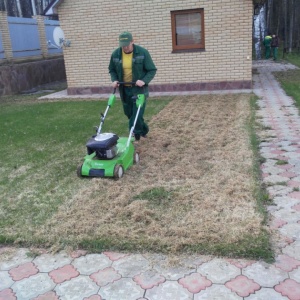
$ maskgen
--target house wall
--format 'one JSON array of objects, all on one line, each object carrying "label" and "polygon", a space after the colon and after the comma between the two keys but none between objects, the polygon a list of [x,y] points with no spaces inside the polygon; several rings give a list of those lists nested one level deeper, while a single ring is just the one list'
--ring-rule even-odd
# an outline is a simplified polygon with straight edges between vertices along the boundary
[{"label": "house wall", "polygon": [[[152,90],[166,91],[175,90],[200,90],[243,88],[251,88],[252,26],[252,0],[186,0],[182,1],[160,0],[135,1],[129,0],[91,0],[87,1],[77,0],[64,0],[58,8],[61,26],[67,39],[71,40],[71,47],[64,49],[64,54],[69,94],[100,92],[107,92],[110,88],[110,77],[108,73],[108,65],[111,53],[118,45],[118,34],[126,29],[133,34],[135,43],[148,49],[158,69],[156,76],[150,85]],[[169,12],[175,10],[194,9],[196,8],[204,8],[205,36],[205,51],[198,52],[172,53],[171,18]]]}]

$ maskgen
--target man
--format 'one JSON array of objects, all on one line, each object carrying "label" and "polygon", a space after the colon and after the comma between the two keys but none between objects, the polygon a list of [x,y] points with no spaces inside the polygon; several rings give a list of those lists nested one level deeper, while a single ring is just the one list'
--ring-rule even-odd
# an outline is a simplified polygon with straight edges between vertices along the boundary
[{"label": "man", "polygon": [[279,40],[277,35],[273,34],[272,36],[271,49],[272,47],[273,60],[276,61],[277,59],[278,54]]},{"label": "man", "polygon": [[265,47],[265,58],[268,59],[270,58],[271,48],[271,44],[272,38],[269,32],[268,34],[264,39],[263,43]]},{"label": "man", "polygon": [[[133,38],[131,32],[122,32],[119,37],[119,47],[112,53],[109,65],[109,71],[112,82],[112,87],[116,89],[119,85],[120,96],[122,101],[124,113],[129,118],[129,131],[133,125],[137,110],[136,105],[132,97],[143,92],[145,95],[145,100],[149,96],[148,85],[155,75],[157,70],[149,53],[145,48],[134,44]],[[146,100],[140,111],[134,131],[135,139],[140,141],[140,137],[146,137],[149,130],[148,126],[145,122],[143,117],[146,105]],[[133,84],[120,85],[119,82],[132,82]]]}]

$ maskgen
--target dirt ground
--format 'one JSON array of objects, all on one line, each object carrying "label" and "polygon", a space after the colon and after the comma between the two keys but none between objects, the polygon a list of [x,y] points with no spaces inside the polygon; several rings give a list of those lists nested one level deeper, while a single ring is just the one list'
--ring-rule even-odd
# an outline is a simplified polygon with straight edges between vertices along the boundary
[{"label": "dirt ground", "polygon": [[140,163],[127,171],[121,180],[95,178],[90,180],[88,184],[61,206],[57,213],[40,229],[38,235],[45,235],[54,240],[56,236],[61,240],[67,239],[75,241],[90,240],[107,240],[112,244],[127,243],[156,250],[164,248],[174,252],[187,245],[194,245],[202,243],[235,243],[246,235],[257,236],[261,231],[262,216],[257,212],[253,191],[255,185],[252,166],[253,156],[246,124],[250,116],[249,94],[238,95],[198,95],[187,97],[177,96],[157,115],[150,121],[150,132],[147,138],[140,141],[136,147],[140,154]]}]

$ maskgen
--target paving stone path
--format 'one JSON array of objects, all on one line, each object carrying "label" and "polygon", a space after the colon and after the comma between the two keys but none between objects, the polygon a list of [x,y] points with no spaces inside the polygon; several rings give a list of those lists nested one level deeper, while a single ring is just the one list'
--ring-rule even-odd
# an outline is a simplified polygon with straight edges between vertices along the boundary
[{"label": "paving stone path", "polygon": [[[252,64],[258,73],[254,77],[254,91],[261,99],[258,103],[260,107],[258,114],[265,128],[263,141],[260,146],[261,154],[266,160],[261,167],[263,178],[268,187],[268,191],[274,202],[269,208],[270,226],[275,231],[277,248],[275,264],[268,264],[264,262],[234,259],[225,259],[203,256],[182,257],[180,267],[169,267],[163,255],[147,255],[106,252],[99,254],[88,254],[83,251],[78,251],[68,254],[64,252],[54,255],[45,253],[34,258],[27,255],[28,249],[17,249],[13,258],[6,261],[0,261],[0,300],[20,299],[52,300],[56,299],[123,300],[202,300],[206,299],[231,300],[237,299],[254,300],[278,300],[282,299],[299,300],[300,296],[300,134],[300,118],[292,100],[282,90],[272,74],[273,71],[284,70],[294,67],[292,65],[262,61]],[[0,248],[3,253],[6,248]]]}]

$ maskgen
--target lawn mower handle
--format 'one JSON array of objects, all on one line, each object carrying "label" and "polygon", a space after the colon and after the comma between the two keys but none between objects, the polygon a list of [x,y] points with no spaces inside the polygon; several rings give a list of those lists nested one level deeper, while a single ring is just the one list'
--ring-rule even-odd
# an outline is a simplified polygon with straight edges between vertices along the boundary
[{"label": "lawn mower handle", "polygon": [[[127,85],[125,84],[130,85],[134,85],[137,83],[135,82],[118,82],[119,85]],[[144,86],[138,88],[142,88],[143,89],[143,93],[144,95],[145,87]],[[137,99],[137,96],[135,96],[131,97],[135,100]],[[114,90],[114,94],[116,91],[116,87]]]},{"label": "lawn mower handle", "polygon": [[[130,85],[134,85],[137,83],[135,82],[118,82],[119,85],[125,85],[126,84]],[[113,94],[117,93],[116,92],[116,89],[118,88],[114,88]]]},{"label": "lawn mower handle", "polygon": [[127,84],[130,85],[134,85],[137,83],[135,82],[118,82],[118,84],[123,85]]}]

